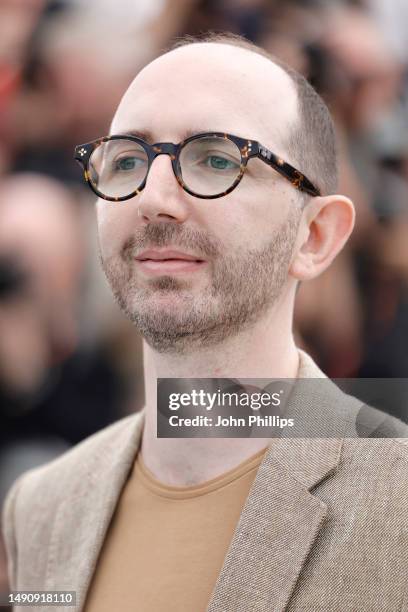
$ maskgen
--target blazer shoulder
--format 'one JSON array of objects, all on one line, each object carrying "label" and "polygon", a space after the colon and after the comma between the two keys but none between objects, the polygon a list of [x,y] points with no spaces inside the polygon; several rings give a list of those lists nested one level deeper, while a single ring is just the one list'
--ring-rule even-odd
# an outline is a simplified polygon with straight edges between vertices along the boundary
[{"label": "blazer shoulder", "polygon": [[[12,485],[5,499],[2,514],[2,525],[6,547],[10,584],[14,589],[21,579],[21,567],[30,565],[20,559],[36,558],[37,570],[44,572],[47,565],[47,552],[57,511],[65,504],[79,507],[86,497],[90,489],[93,490],[96,478],[102,483],[111,477],[110,469],[120,473],[124,472],[127,464],[133,460],[138,448],[143,422],[143,413],[138,413],[123,418],[89,437],[52,461],[46,464],[23,473]],[[44,579],[44,574],[38,584]]]},{"label": "blazer shoulder", "polygon": [[372,476],[379,487],[380,480],[388,481],[389,493],[395,485],[396,490],[404,488],[404,496],[408,490],[408,426],[397,418],[372,408],[366,413],[368,417],[365,421],[366,433],[360,433],[358,437],[343,439],[342,450],[342,457],[348,470],[352,471],[352,466],[358,470],[361,469],[361,477],[369,481]]},{"label": "blazer shoulder", "polygon": [[374,407],[364,404],[362,404],[357,416],[357,433],[359,437],[370,438],[389,438],[402,440],[408,438],[408,425],[399,419]]},{"label": "blazer shoulder", "polygon": [[44,496],[51,505],[54,497],[57,502],[61,497],[61,492],[67,487],[74,492],[76,482],[80,483],[89,468],[98,464],[99,458],[107,459],[107,456],[112,455],[131,441],[132,437],[138,438],[141,432],[143,421],[143,413],[137,413],[122,418],[85,439],[58,457],[43,465],[29,470],[21,475],[10,488],[5,503],[6,508],[13,506],[25,507],[25,501],[30,508],[30,500],[38,499]]}]

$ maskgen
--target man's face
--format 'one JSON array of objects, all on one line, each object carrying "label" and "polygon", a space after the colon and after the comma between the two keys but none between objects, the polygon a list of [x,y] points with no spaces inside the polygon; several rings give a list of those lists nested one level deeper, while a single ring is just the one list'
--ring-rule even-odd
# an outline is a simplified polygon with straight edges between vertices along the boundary
[{"label": "man's face", "polygon": [[[288,182],[259,160],[250,160],[241,183],[229,195],[213,200],[200,199],[186,193],[175,180],[169,156],[161,155],[153,162],[144,191],[134,198],[119,204],[98,200],[99,241],[102,264],[115,296],[121,307],[137,326],[149,344],[158,352],[183,352],[199,347],[214,345],[246,328],[266,315],[284,294],[300,217],[301,197]],[[286,74],[266,59],[242,49],[220,44],[199,44],[172,51],[149,65],[136,77],[121,102],[112,124],[111,134],[138,132],[149,134],[152,142],[180,142],[190,132],[220,131],[258,141],[291,162],[281,142],[297,118],[295,89]],[[153,250],[161,256],[169,249],[195,257],[193,262],[184,265],[179,262],[150,262],[137,259],[145,250]]]}]

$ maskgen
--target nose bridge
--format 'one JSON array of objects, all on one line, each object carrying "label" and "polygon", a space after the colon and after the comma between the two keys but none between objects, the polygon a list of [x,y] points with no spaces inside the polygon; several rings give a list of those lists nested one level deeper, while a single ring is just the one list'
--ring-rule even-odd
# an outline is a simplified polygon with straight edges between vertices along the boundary
[{"label": "nose bridge", "polygon": [[155,174],[159,171],[160,175],[161,171],[157,169],[154,162],[158,156],[162,155],[166,155],[170,157],[173,179],[178,183],[180,182],[178,176],[177,177],[176,162],[177,152],[178,146],[170,142],[164,142],[151,145],[151,150],[153,154],[151,155],[150,162],[149,176],[147,178],[148,182],[150,175]]},{"label": "nose bridge", "polygon": [[[170,142],[153,143],[150,148],[150,165],[146,183],[144,188],[139,196],[139,215],[147,222],[155,220],[184,222],[189,214],[186,204],[179,191],[182,186],[177,175],[176,164],[178,146]],[[172,173],[175,176],[170,177],[170,169],[166,163],[153,164],[156,158],[161,155],[168,155],[171,161]]]},{"label": "nose bridge", "polygon": [[150,165],[152,165],[154,161],[158,156],[163,155],[167,155],[170,157],[172,169],[176,179],[178,180],[176,169],[176,159],[178,146],[173,143],[169,142],[163,142],[159,143],[156,143],[150,146],[153,153]]},{"label": "nose bridge", "polygon": [[168,142],[161,143],[157,143],[151,146],[154,153],[154,160],[158,156],[164,154],[169,155],[172,161],[174,161],[176,157],[178,147],[174,143]]}]

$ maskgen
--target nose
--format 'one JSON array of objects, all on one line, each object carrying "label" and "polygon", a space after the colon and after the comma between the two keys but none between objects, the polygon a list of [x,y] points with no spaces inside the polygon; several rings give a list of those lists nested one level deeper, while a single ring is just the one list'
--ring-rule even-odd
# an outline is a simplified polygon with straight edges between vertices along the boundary
[{"label": "nose", "polygon": [[150,168],[145,187],[138,197],[139,211],[139,215],[145,223],[163,221],[168,221],[180,223],[184,222],[188,217],[188,213],[189,209],[186,196],[187,195],[179,184],[173,171],[170,156],[162,154],[158,156],[153,162]]}]

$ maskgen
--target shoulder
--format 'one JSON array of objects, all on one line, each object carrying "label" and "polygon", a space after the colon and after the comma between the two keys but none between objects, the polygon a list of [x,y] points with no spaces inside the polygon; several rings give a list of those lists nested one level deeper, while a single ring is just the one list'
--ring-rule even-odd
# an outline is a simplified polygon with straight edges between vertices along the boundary
[{"label": "shoulder", "polygon": [[[401,444],[408,436],[408,425],[399,419],[388,414],[343,391],[338,385],[338,381],[332,380],[325,375],[307,353],[298,348],[299,361],[300,397],[302,401],[302,413],[306,419],[319,417],[322,421],[320,433],[334,435],[338,437],[350,437],[363,439],[370,438],[380,438],[399,439]],[[404,445],[403,453],[408,446]]]},{"label": "shoulder", "polygon": [[142,413],[128,415],[90,436],[52,461],[44,465],[29,471],[24,474],[22,478],[28,483],[28,480],[37,481],[54,477],[60,477],[66,472],[72,473],[73,468],[84,466],[94,459],[96,459],[110,450],[116,450],[121,442],[128,436],[129,432],[141,425],[142,419]]},{"label": "shoulder", "polygon": [[408,438],[408,425],[399,419],[378,409],[368,405],[361,404],[356,420],[357,430],[358,437],[371,438],[390,438],[402,440]]},{"label": "shoulder", "polygon": [[[398,555],[398,550],[405,546],[405,534],[407,529],[408,511],[408,448],[406,439],[400,440],[393,438],[344,439],[339,463],[331,482],[327,481],[321,485],[321,499],[330,505],[334,519],[339,525],[348,525],[356,540],[365,538],[367,547],[372,546],[377,549],[379,542],[385,542],[390,555]],[[378,550],[380,558],[384,551]]]},{"label": "shoulder", "polygon": [[365,423],[368,433],[359,433],[359,438],[345,438],[343,441],[340,466],[340,470],[346,479],[354,482],[353,490],[365,491],[366,497],[374,507],[378,502],[387,504],[390,511],[395,503],[399,506],[403,503],[408,511],[408,427],[402,422],[391,416],[372,408],[366,411]]},{"label": "shoulder", "polygon": [[113,457],[118,453],[118,449],[122,449],[131,443],[132,439],[137,443],[143,425],[143,413],[137,413],[123,418],[90,436],[52,461],[23,473],[14,483],[9,491],[4,504],[3,517],[4,524],[9,522],[15,506],[29,510],[34,505],[38,506],[45,502],[50,505],[59,501],[64,491],[68,489],[74,494],[77,484],[82,487],[82,481],[93,468],[109,461],[109,457]]},{"label": "shoulder", "polygon": [[[42,583],[47,562],[48,551],[51,544],[51,535],[59,509],[69,507],[80,509],[95,488],[95,481],[99,478],[99,490],[104,490],[104,483],[109,482],[116,475],[125,474],[138,450],[144,417],[144,412],[125,417],[89,437],[59,457],[44,465],[24,473],[15,482],[7,494],[2,511],[2,526],[7,554],[10,584],[15,587],[18,582],[19,559],[30,559],[23,565],[28,573],[34,559],[36,564],[33,570],[38,585]],[[27,572],[24,579],[28,581]]]}]

